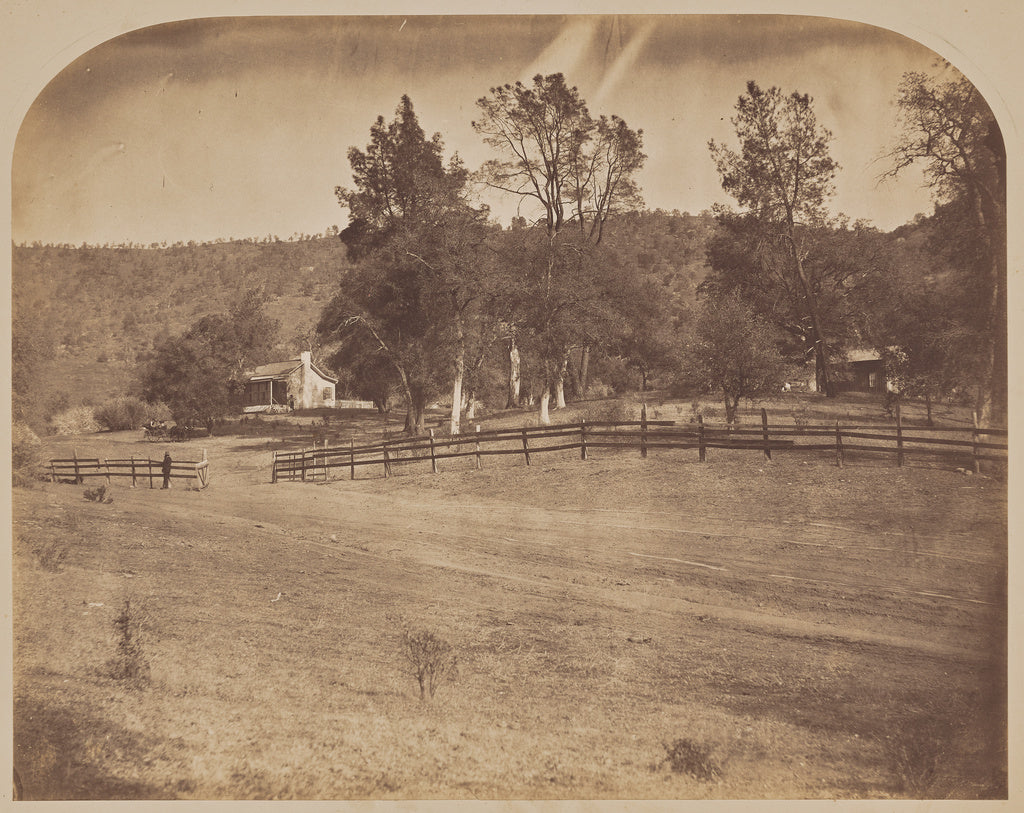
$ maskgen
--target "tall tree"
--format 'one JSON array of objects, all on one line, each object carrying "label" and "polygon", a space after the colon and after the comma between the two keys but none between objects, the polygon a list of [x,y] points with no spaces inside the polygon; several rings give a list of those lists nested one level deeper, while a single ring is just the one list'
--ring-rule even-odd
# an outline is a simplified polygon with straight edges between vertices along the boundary
[{"label": "tall tree", "polygon": [[445,378],[452,383],[452,433],[458,433],[466,352],[466,322],[479,293],[480,268],[487,234],[486,209],[472,208],[465,193],[468,174],[456,156],[444,163],[441,135],[426,138],[408,96],[403,96],[392,123],[378,117],[370,132],[370,142],[365,152],[353,147],[348,152],[355,188],[335,188],[339,202],[349,210],[349,225],[339,236],[360,266],[341,283],[341,289],[324,310],[318,328],[324,337],[337,337],[354,330],[391,362],[400,380],[407,401],[406,432],[423,433],[425,406]]},{"label": "tall tree", "polygon": [[208,315],[199,319],[180,336],[168,338],[157,346],[144,361],[143,392],[147,400],[165,402],[178,423],[212,425],[213,421],[231,410],[244,385],[244,373],[250,366],[266,361],[273,345],[279,324],[264,313],[261,291],[244,291],[226,313]]},{"label": "tall tree", "polygon": [[[698,288],[701,295],[711,299],[730,294],[738,295],[766,320],[781,330],[783,352],[799,363],[814,357],[816,335],[798,278],[792,273],[791,254],[775,240],[773,227],[767,227],[752,213],[720,212],[717,230],[707,247],[708,274]],[[878,292],[884,289],[893,264],[890,245],[883,234],[861,222],[850,224],[841,219],[827,225],[800,226],[796,233],[801,245],[803,274],[815,296],[819,321],[826,344],[834,354],[853,344],[872,343],[871,316],[884,301]]]},{"label": "tall tree", "polygon": [[830,131],[818,125],[810,95],[795,92],[786,96],[776,86],[763,91],[754,81],[749,81],[746,94],[740,95],[732,121],[740,146],[738,151],[712,140],[708,147],[722,179],[723,188],[755,217],[770,245],[785,258],[793,289],[809,324],[819,390],[833,397],[835,389],[818,294],[804,269],[804,251],[799,226],[822,224],[825,217],[825,203],[832,193],[832,182],[838,166],[829,155]]},{"label": "tall tree", "polygon": [[913,164],[923,164],[925,181],[942,205],[956,239],[949,239],[949,253],[964,271],[965,292],[974,287],[982,294],[976,325],[983,349],[977,400],[978,419],[987,426],[999,412],[1005,413],[1007,336],[1006,261],[1006,210],[1005,145],[993,113],[974,85],[948,64],[934,77],[917,71],[905,74],[898,91],[897,103],[901,116],[899,140],[889,155],[892,165],[887,174],[895,176]]},{"label": "tall tree", "polygon": [[694,326],[694,336],[684,350],[683,370],[687,380],[708,392],[718,392],[723,398],[728,423],[734,423],[741,398],[777,391],[785,377],[783,360],[778,353],[775,329],[759,316],[737,295],[728,295],[716,301],[705,300]]},{"label": "tall tree", "polygon": [[[624,207],[640,206],[640,197],[635,175],[643,165],[642,131],[630,129],[618,116],[593,118],[577,88],[568,86],[562,73],[534,76],[531,87],[519,82],[491,88],[489,95],[478,100],[481,116],[472,126],[499,155],[483,164],[482,179],[493,188],[519,198],[542,212],[539,222],[548,242],[547,264],[539,296],[551,297],[555,288],[554,274],[560,263],[557,242],[566,225],[574,225],[579,236],[596,246],[601,242],[608,216]],[[561,401],[568,344],[563,346],[557,358],[542,357],[543,382],[540,403],[540,421],[549,422],[548,409],[551,391],[556,390]],[[511,369],[515,369],[516,331],[512,325],[510,345]],[[551,303],[536,314],[554,312]],[[541,329],[551,338],[550,325]]]}]

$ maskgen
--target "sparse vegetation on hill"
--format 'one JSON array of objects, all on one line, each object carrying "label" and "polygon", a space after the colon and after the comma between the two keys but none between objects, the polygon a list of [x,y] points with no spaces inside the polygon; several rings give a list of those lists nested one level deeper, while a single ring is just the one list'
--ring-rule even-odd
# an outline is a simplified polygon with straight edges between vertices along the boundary
[{"label": "sparse vegetation on hill", "polygon": [[328,291],[333,291],[347,267],[344,245],[334,235],[289,240],[242,240],[162,246],[14,246],[13,251],[13,279],[15,366],[21,363],[24,373],[15,379],[15,395],[27,401],[24,418],[40,430],[55,413],[72,406],[103,404],[120,395],[138,393],[137,359],[207,315],[227,311],[240,289],[262,284],[268,297],[268,312],[282,324],[277,349],[285,356],[296,354],[317,318]]}]

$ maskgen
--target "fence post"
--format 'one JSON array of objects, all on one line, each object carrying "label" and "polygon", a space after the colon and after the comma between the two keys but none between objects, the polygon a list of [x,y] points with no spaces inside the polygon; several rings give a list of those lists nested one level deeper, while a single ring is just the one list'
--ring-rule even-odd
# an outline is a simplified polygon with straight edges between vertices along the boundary
[{"label": "fence post", "polygon": [[355,479],[355,471],[354,448],[354,438],[350,438],[350,479],[353,480]]},{"label": "fence post", "polygon": [[153,461],[151,459],[147,459],[148,468],[149,472],[149,480],[150,488],[153,489],[153,476],[152,465]]},{"label": "fence post", "polygon": [[134,456],[132,455],[130,459],[131,463],[131,487],[134,488],[136,487],[136,474]]},{"label": "fence post", "polygon": [[762,431],[764,444],[764,455],[766,459],[770,461],[772,458],[772,453],[769,444],[769,435],[767,414],[765,408],[761,408]]},{"label": "fence post", "polygon": [[391,474],[391,467],[387,449],[386,442],[382,447],[383,454],[384,474],[385,478],[388,478]]},{"label": "fence post", "polygon": [[586,432],[586,423],[585,419],[581,419],[581,434],[580,457],[582,461],[586,461],[588,458],[588,454]]},{"label": "fence post", "polygon": [[476,469],[479,470],[481,469],[481,462],[479,434],[481,430],[481,426],[477,423],[475,430],[477,434],[477,438],[475,446],[476,455],[475,459],[476,465]]},{"label": "fence post", "polygon": [[978,413],[977,410],[972,410],[973,429],[972,434],[972,450],[973,470],[975,474],[980,474],[981,470],[981,462],[978,456],[979,452],[978,441],[979,443],[979,435],[978,431],[979,427]]},{"label": "fence post", "polygon": [[836,449],[836,465],[841,468],[844,467],[844,452],[842,443],[842,439],[839,421],[837,419],[835,427]]},{"label": "fence post", "polygon": [[530,465],[530,460],[527,431],[526,428],[523,428],[522,433],[522,443],[524,451],[524,456],[527,467]]},{"label": "fence post", "polygon": [[301,469],[301,481],[305,482],[306,478],[306,451],[300,451]]},{"label": "fence post", "polygon": [[111,483],[109,463],[109,459],[104,458],[104,461],[106,473],[106,480],[108,487]]},{"label": "fence post", "polygon": [[436,458],[435,446],[434,429],[432,428],[428,430],[429,432],[429,438],[431,459],[432,473],[437,474],[438,470]]},{"label": "fence post", "polygon": [[52,459],[50,464],[51,468],[51,483],[56,482],[55,467],[54,461]]},{"label": "fence post", "polygon": [[900,403],[897,399],[895,407],[896,431],[897,455],[897,465],[902,466],[904,462],[903,442],[901,416]]},{"label": "fence post", "polygon": [[80,475],[79,469],[79,465],[77,457],[77,450],[73,448],[73,459],[75,476],[75,480],[76,484],[82,484],[82,479]]},{"label": "fence post", "polygon": [[698,427],[698,440],[699,462],[706,462],[706,454],[705,437],[704,424],[702,415],[697,415]]},{"label": "fence post", "polygon": [[272,484],[276,484],[278,480],[277,463],[277,452],[276,449],[273,453],[272,464]]},{"label": "fence post", "polygon": [[646,403],[643,403],[641,407],[641,458],[647,458],[648,454],[647,445],[647,412]]}]

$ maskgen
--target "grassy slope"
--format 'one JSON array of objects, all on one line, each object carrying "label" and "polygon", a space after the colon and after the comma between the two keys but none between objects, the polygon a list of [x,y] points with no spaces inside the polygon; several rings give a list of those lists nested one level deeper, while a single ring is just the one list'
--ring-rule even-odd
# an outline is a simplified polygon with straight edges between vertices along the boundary
[{"label": "grassy slope", "polygon": [[[86,502],[74,486],[47,486],[15,493],[16,762],[31,798],[842,798],[934,795],[973,798],[1005,794],[1002,696],[1005,691],[1005,486],[998,481],[882,462],[836,469],[820,458],[781,455],[769,465],[754,452],[717,453],[702,467],[687,453],[548,458],[528,470],[520,465],[312,486],[267,483],[267,446],[256,439],[215,438],[191,444],[209,446],[214,481],[205,492],[116,489],[110,506]],[[401,653],[401,625],[431,627],[456,646],[460,676],[422,704]],[[144,644],[153,675],[149,687],[132,691],[108,677],[114,649],[112,620],[127,596],[145,617]],[[665,745],[684,738],[706,748],[722,770],[719,781],[702,781],[664,765]],[[936,776],[924,790],[904,782],[924,778],[927,753],[898,757],[892,745],[909,733],[909,742],[942,746]],[[95,447],[153,451],[130,436],[98,436],[73,442]]]}]

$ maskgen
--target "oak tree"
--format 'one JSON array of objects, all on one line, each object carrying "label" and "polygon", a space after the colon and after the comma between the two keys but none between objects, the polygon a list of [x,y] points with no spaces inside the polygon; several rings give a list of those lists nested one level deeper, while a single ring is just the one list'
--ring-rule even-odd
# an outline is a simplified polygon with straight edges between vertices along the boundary
[{"label": "oak tree", "polygon": [[809,323],[809,340],[814,353],[819,390],[831,396],[836,395],[829,349],[818,295],[804,268],[804,247],[800,226],[820,225],[825,219],[825,203],[833,192],[832,181],[839,167],[829,154],[830,132],[818,124],[809,95],[796,92],[786,95],[778,88],[761,89],[755,81],[749,81],[745,95],[740,95],[732,121],[739,144],[739,150],[710,140],[709,148],[722,180],[722,187],[759,223],[766,242],[764,246],[786,262],[781,269],[789,278],[794,302]]},{"label": "oak tree", "polygon": [[[547,238],[547,256],[540,287],[534,291],[543,298],[552,298],[561,286],[553,277],[566,256],[557,243],[567,227],[571,226],[576,239],[600,245],[608,218],[616,211],[641,205],[635,176],[644,163],[641,130],[632,130],[619,116],[593,118],[577,88],[569,86],[561,73],[534,76],[531,86],[518,82],[493,88],[477,102],[481,115],[472,125],[498,155],[484,164],[479,175],[490,187],[520,199],[521,211],[541,214],[534,222]],[[560,346],[553,346],[550,322],[533,326],[547,337],[541,344],[547,350],[539,360],[542,371],[540,421],[549,422],[548,408],[552,390],[562,405],[567,354],[573,338],[562,334]],[[518,325],[510,325],[510,369],[516,369]],[[558,303],[551,301],[534,311],[537,316],[559,311]],[[589,346],[587,336],[577,336],[585,349]],[[580,294],[580,303],[590,295]]]},{"label": "oak tree", "polygon": [[468,173],[455,155],[445,163],[440,133],[427,139],[408,96],[403,96],[391,123],[379,116],[370,131],[370,142],[365,151],[352,147],[348,153],[354,188],[336,187],[338,201],[349,210],[349,226],[339,234],[357,265],[342,281],[338,292],[325,309],[317,328],[323,337],[365,341],[393,365],[407,402],[406,432],[422,434],[426,404],[441,391],[443,381],[452,382],[452,433],[458,433],[466,355],[467,322],[474,302],[480,297],[481,266],[486,257],[484,246],[488,230],[486,209],[472,207],[467,196]]},{"label": "oak tree", "polygon": [[974,314],[974,340],[982,349],[977,379],[977,410],[980,423],[988,425],[998,412],[1005,412],[1007,339],[1006,236],[1006,154],[1000,128],[989,106],[971,82],[946,63],[935,76],[916,71],[905,74],[898,90],[897,103],[901,116],[899,137],[889,156],[891,165],[887,175],[896,176],[912,164],[922,165],[926,184],[931,187],[940,206],[936,213],[946,221],[947,255],[961,270],[964,296],[979,293]]}]

